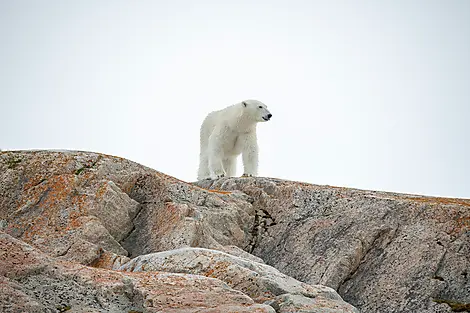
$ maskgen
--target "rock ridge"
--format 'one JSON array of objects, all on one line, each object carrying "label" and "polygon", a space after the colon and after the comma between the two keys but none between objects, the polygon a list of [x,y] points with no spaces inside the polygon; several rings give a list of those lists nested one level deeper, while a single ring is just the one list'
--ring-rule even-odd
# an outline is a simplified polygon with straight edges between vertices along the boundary
[{"label": "rock ridge", "polygon": [[0,306],[4,312],[272,312],[410,312],[466,312],[470,302],[470,200],[441,198],[315,185],[272,178],[226,178],[188,183],[122,158],[90,152],[70,151],[1,151],[0,156],[0,259],[1,276]]}]

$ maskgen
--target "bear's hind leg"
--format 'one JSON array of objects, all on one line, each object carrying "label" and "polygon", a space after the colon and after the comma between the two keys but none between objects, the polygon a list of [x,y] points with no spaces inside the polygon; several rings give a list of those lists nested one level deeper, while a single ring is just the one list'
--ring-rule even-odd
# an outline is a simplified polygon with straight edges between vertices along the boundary
[{"label": "bear's hind leg", "polygon": [[226,173],[223,167],[223,163],[222,161],[224,156],[223,147],[224,133],[223,129],[215,129],[209,138],[208,150],[208,154],[209,170],[211,179],[217,179],[226,176]]},{"label": "bear's hind leg", "polygon": [[223,161],[223,166],[228,177],[234,177],[236,174],[236,158],[232,158],[234,157],[230,158],[225,158]]},{"label": "bear's hind leg", "polygon": [[210,178],[213,179],[217,179],[226,176],[226,174],[223,167],[222,158],[217,155],[213,155],[209,157],[209,164]]},{"label": "bear's hind leg", "polygon": [[210,179],[209,163],[207,155],[201,153],[200,158],[200,162],[199,166],[197,179],[199,180]]},{"label": "bear's hind leg", "polygon": [[209,152],[209,159],[208,157],[209,168],[210,178],[213,179],[224,177],[226,174],[223,167],[222,158],[222,154],[220,150],[220,147],[219,149],[215,148],[216,149],[210,149]]}]

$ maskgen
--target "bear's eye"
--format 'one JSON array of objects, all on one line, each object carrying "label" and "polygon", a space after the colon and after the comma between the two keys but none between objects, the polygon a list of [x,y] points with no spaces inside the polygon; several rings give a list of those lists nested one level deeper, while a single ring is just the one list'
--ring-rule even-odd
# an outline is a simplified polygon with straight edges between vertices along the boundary
[{"label": "bear's eye", "polygon": [[260,110],[262,107],[263,106],[259,106]]}]

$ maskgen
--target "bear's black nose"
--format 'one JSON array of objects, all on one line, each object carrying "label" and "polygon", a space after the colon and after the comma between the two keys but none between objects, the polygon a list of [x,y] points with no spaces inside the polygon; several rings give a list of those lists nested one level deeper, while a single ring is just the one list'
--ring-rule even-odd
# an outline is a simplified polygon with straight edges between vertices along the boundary
[{"label": "bear's black nose", "polygon": [[267,118],[268,116],[269,120],[272,116],[272,114],[268,114]]}]

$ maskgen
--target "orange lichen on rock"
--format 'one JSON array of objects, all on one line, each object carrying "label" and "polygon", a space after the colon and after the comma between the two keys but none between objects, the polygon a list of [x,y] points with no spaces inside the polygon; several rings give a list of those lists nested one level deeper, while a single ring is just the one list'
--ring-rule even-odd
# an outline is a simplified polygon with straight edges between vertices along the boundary
[{"label": "orange lichen on rock", "polygon": [[207,191],[213,193],[226,194],[230,194],[233,192],[220,190],[210,189],[204,189]]},{"label": "orange lichen on rock", "polygon": [[107,182],[105,182],[100,185],[100,186],[97,190],[95,196],[96,194],[96,199],[101,199],[105,193],[107,189]]},{"label": "orange lichen on rock", "polygon": [[418,196],[414,197],[410,196],[404,196],[400,197],[396,197],[399,199],[403,199],[415,202],[428,203],[432,204],[453,205],[458,205],[470,207],[470,200],[464,199],[453,198],[437,197],[426,197]]},{"label": "orange lichen on rock", "polygon": [[160,234],[164,234],[176,227],[178,223],[182,220],[183,216],[181,211],[179,207],[175,204],[171,202],[164,203],[164,208],[160,210],[156,213],[158,216],[158,221],[160,221],[157,226],[158,227],[154,230]]},{"label": "orange lichen on rock", "polygon": [[217,262],[205,272],[203,274],[208,277],[217,278],[222,274],[226,273],[228,268],[231,264],[230,262],[224,261],[219,261]]},{"label": "orange lichen on rock", "polygon": [[463,217],[458,217],[455,224],[456,224],[454,228],[450,230],[449,234],[452,235],[457,236],[463,233],[469,232],[470,230],[470,216],[465,216]]}]

